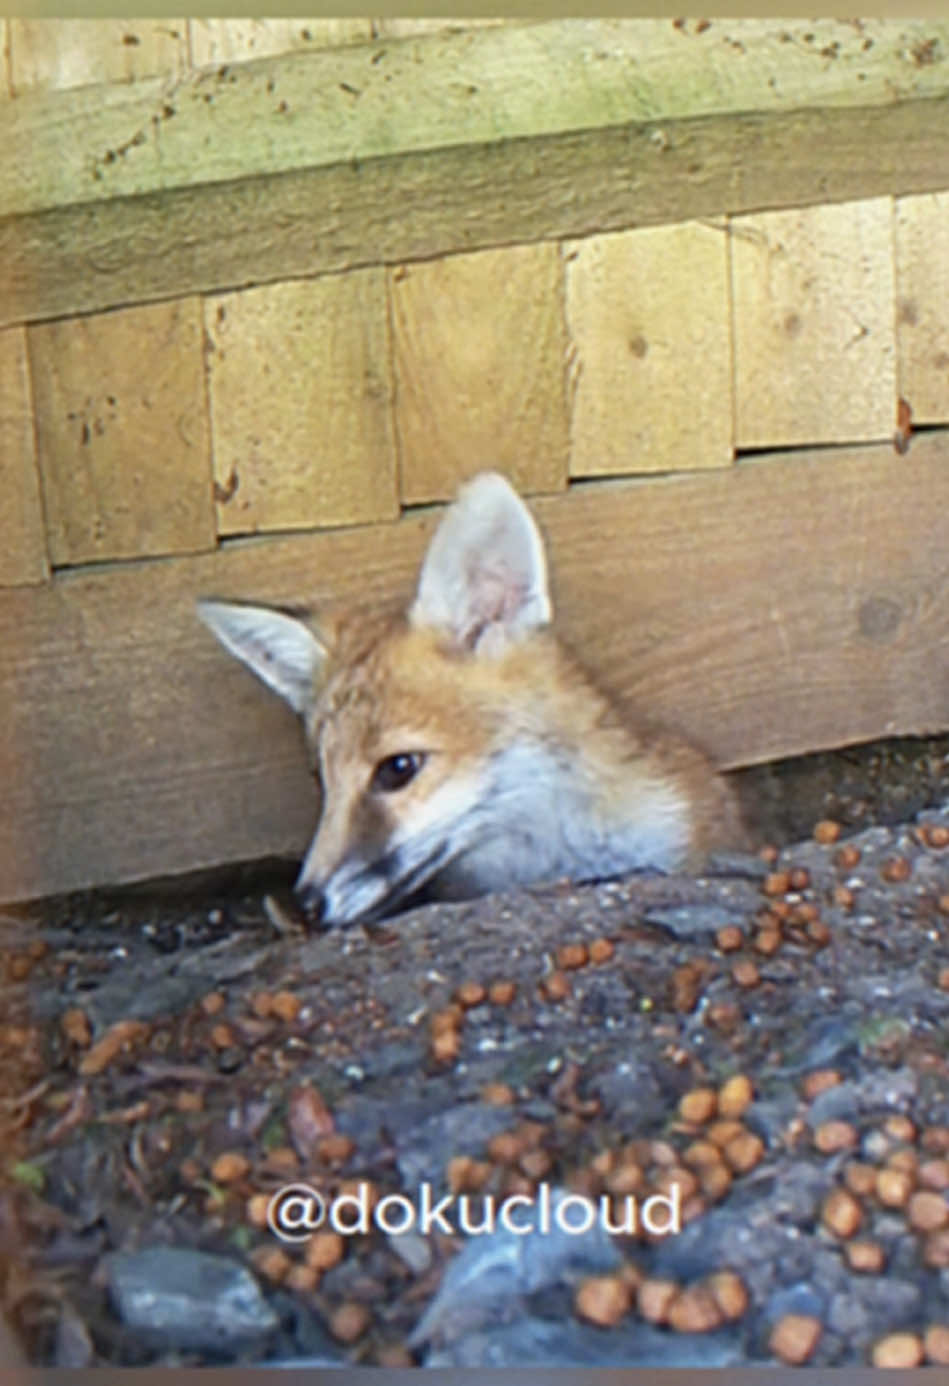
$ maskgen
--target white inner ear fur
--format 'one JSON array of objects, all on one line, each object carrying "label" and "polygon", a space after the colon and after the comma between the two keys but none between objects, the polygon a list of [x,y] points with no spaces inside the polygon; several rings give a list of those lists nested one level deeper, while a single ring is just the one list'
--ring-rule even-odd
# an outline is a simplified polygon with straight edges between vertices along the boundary
[{"label": "white inner ear fur", "polygon": [[314,682],[327,656],[326,647],[303,621],[266,607],[206,600],[198,602],[198,614],[228,651],[250,668],[262,681],[287,702],[299,715],[304,713],[312,697]]},{"label": "white inner ear fur", "polygon": [[543,543],[530,511],[507,481],[497,473],[481,473],[463,487],[456,502],[446,512],[432,540],[424,560],[410,617],[413,624],[445,630],[461,647],[487,654],[496,654],[551,621],[551,608]]}]

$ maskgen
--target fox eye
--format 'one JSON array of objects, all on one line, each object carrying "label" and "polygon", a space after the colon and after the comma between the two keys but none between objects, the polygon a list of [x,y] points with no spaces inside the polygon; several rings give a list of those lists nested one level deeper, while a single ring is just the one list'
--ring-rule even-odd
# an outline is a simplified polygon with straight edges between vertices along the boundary
[{"label": "fox eye", "polygon": [[389,793],[402,789],[418,774],[426,759],[423,752],[407,752],[393,755],[382,759],[376,766],[372,777],[371,786],[372,792]]}]

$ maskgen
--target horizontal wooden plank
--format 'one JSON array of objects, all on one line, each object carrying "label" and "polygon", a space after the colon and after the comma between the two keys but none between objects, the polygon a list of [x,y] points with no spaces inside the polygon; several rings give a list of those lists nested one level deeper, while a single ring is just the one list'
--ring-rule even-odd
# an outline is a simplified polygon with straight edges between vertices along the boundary
[{"label": "horizontal wooden plank", "polygon": [[296,17],[292,18],[242,19],[191,19],[188,23],[190,34],[193,66],[238,62],[284,53],[300,49],[335,47],[368,39],[371,33],[371,20],[352,18],[329,19]]},{"label": "horizontal wooden plank", "polygon": [[566,20],[372,43],[205,70],[174,85],[157,81],[24,97],[0,111],[0,308],[9,322],[376,263],[391,263],[460,250],[819,201],[936,190],[949,186],[949,143],[942,136],[949,79],[949,25],[931,21],[814,22],[722,21],[682,34],[669,20]]},{"label": "horizontal wooden plank", "polygon": [[[937,732],[949,726],[945,673],[949,651],[949,557],[941,520],[949,510],[949,434],[916,437],[905,458],[885,446],[777,456],[680,478],[584,483],[534,506],[550,545],[555,593],[565,638],[608,684],[658,717],[702,740],[722,764],[744,763],[892,734]],[[435,514],[411,511],[394,525],[234,543],[215,553],[63,575],[45,587],[0,592],[0,765],[6,809],[0,821],[0,899],[301,850],[317,816],[312,786],[303,763],[300,732],[289,712],[213,642],[193,613],[197,594],[284,601],[379,600],[407,594]]]},{"label": "horizontal wooden plank", "polygon": [[59,90],[93,84],[131,82],[158,75],[180,78],[188,68],[188,26],[186,20],[112,19],[19,18],[10,20],[9,50],[12,88],[18,95],[37,90]]}]

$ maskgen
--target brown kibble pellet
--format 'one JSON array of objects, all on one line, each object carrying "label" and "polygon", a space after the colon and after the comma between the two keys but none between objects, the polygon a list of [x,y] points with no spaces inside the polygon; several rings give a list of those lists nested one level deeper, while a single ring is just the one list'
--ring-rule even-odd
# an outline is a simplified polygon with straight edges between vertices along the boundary
[{"label": "brown kibble pellet", "polygon": [[872,1364],[876,1367],[904,1369],[917,1366],[923,1361],[923,1341],[917,1334],[909,1332],[899,1332],[890,1334],[876,1342],[872,1349],[871,1358]]},{"label": "brown kibble pellet", "polygon": [[723,1152],[725,1159],[733,1171],[740,1174],[748,1172],[760,1162],[764,1153],[764,1144],[760,1137],[749,1131],[744,1131],[725,1146]]},{"label": "brown kibble pellet", "polygon": [[671,1280],[647,1277],[640,1284],[637,1294],[637,1308],[641,1317],[652,1323],[665,1323],[669,1308],[679,1292],[678,1284]]},{"label": "brown kibble pellet", "polygon": [[863,1162],[855,1161],[848,1164],[844,1170],[844,1181],[848,1189],[855,1195],[859,1197],[866,1197],[873,1193],[876,1187],[877,1171],[876,1166]]},{"label": "brown kibble pellet", "polygon": [[604,1176],[604,1186],[609,1193],[618,1196],[635,1195],[642,1189],[645,1181],[645,1176],[641,1167],[629,1160],[619,1164]]},{"label": "brown kibble pellet", "polygon": [[890,1152],[886,1157],[885,1163],[888,1168],[897,1169],[909,1174],[915,1184],[919,1158],[917,1152],[911,1148],[902,1147]]},{"label": "brown kibble pellet", "polygon": [[810,872],[806,867],[800,866],[794,866],[789,873],[789,882],[791,890],[795,892],[800,892],[806,889],[810,886],[811,880]]},{"label": "brown kibble pellet", "polygon": [[487,1146],[487,1152],[491,1160],[497,1164],[515,1164],[527,1148],[527,1144],[522,1135],[510,1130],[497,1133],[492,1137]]},{"label": "brown kibble pellet", "polygon": [[555,952],[557,967],[566,971],[579,969],[586,965],[589,960],[589,951],[585,942],[579,941],[561,945]]},{"label": "brown kibble pellet", "polygon": [[740,927],[732,924],[721,928],[717,931],[715,937],[716,945],[721,952],[732,952],[740,949],[744,943],[744,934]]},{"label": "brown kibble pellet", "polygon": [[454,1062],[459,1055],[461,1044],[460,1036],[457,1029],[446,1029],[433,1034],[431,1038],[431,1053],[436,1062],[445,1064]]},{"label": "brown kibble pellet", "polygon": [[261,1019],[269,1018],[272,1014],[273,998],[272,994],[265,992],[257,992],[251,996],[249,1002],[252,1013],[257,1017]]},{"label": "brown kibble pellet", "polygon": [[495,1106],[505,1106],[513,1104],[515,1100],[515,1094],[513,1090],[508,1084],[501,1082],[493,1082],[485,1085],[480,1092],[481,1100],[488,1105]]},{"label": "brown kibble pellet", "polygon": [[710,1124],[704,1133],[706,1139],[720,1149],[724,1149],[732,1140],[744,1133],[746,1129],[740,1121],[732,1118],[720,1119]]},{"label": "brown kibble pellet", "polygon": [[733,1175],[723,1161],[716,1164],[709,1164],[701,1166],[699,1170],[699,1180],[701,1191],[706,1200],[713,1202],[717,1202],[727,1194],[733,1182]]},{"label": "brown kibble pellet", "polygon": [[459,1029],[463,1020],[463,1010],[458,1006],[449,1006],[432,1013],[429,1023],[430,1033],[434,1036]]},{"label": "brown kibble pellet", "polygon": [[880,869],[880,873],[883,879],[892,883],[902,882],[908,879],[911,873],[911,863],[906,857],[895,857],[885,860]]},{"label": "brown kibble pellet", "polygon": [[785,895],[790,890],[790,877],[789,872],[784,870],[769,873],[765,878],[762,884],[763,893],[770,897]]},{"label": "brown kibble pellet", "polygon": [[226,1004],[226,998],[221,992],[210,992],[201,999],[200,1006],[205,1015],[210,1017],[220,1013]]},{"label": "brown kibble pellet", "polygon": [[949,1126],[932,1126],[923,1131],[921,1138],[921,1145],[925,1150],[930,1152],[949,1153]]},{"label": "brown kibble pellet", "polygon": [[825,1198],[821,1211],[821,1220],[825,1227],[836,1237],[846,1239],[852,1236],[862,1224],[863,1212],[860,1204],[849,1190],[835,1187]]},{"label": "brown kibble pellet", "polygon": [[933,824],[928,826],[926,834],[926,844],[931,848],[939,850],[946,848],[949,844],[949,826],[942,824]]},{"label": "brown kibble pellet", "polygon": [[937,975],[937,985],[940,990],[949,991],[949,965],[940,969]]},{"label": "brown kibble pellet", "polygon": [[615,947],[612,941],[605,937],[598,937],[592,941],[589,947],[589,953],[590,961],[595,964],[603,964],[614,957]]},{"label": "brown kibble pellet", "polygon": [[446,1167],[446,1179],[450,1192],[455,1195],[469,1190],[470,1186],[468,1182],[471,1169],[475,1162],[472,1157],[464,1155],[451,1157]]},{"label": "brown kibble pellet", "polygon": [[268,1224],[268,1212],[271,1201],[271,1194],[259,1192],[252,1195],[247,1201],[245,1208],[245,1216],[250,1225],[259,1228],[265,1228]]},{"label": "brown kibble pellet", "polygon": [[681,1157],[684,1164],[700,1168],[712,1164],[717,1164],[721,1162],[721,1153],[719,1147],[706,1139],[697,1139],[689,1144],[684,1150]]},{"label": "brown kibble pellet", "polygon": [[282,1023],[292,1023],[298,1016],[302,1008],[302,1002],[299,996],[287,990],[281,990],[273,995],[271,1000],[272,1012]]},{"label": "brown kibble pellet", "polygon": [[949,1160],[937,1158],[923,1161],[919,1166],[917,1172],[917,1182],[923,1188],[941,1191],[949,1190]]},{"label": "brown kibble pellet", "polygon": [[769,1348],[774,1356],[791,1365],[797,1365],[807,1361],[812,1355],[821,1337],[822,1327],[820,1320],[813,1316],[796,1314],[789,1314],[782,1317],[774,1326],[769,1337]]},{"label": "brown kibble pellet", "polygon": [[344,1237],[339,1233],[331,1230],[323,1230],[315,1233],[306,1243],[304,1254],[306,1264],[321,1272],[329,1269],[338,1264],[343,1258],[345,1247]]},{"label": "brown kibble pellet", "polygon": [[291,1266],[286,1275],[283,1282],[286,1287],[298,1293],[312,1293],[319,1286],[320,1273],[316,1268],[304,1263],[296,1263]]},{"label": "brown kibble pellet", "polygon": [[877,1174],[875,1192],[879,1201],[886,1207],[899,1208],[905,1206],[913,1189],[913,1179],[906,1171],[886,1167],[879,1170]]},{"label": "brown kibble pellet", "polygon": [[509,1005],[514,1001],[517,991],[517,983],[512,980],[499,980],[492,983],[488,990],[488,999],[493,1005],[505,1006]]},{"label": "brown kibble pellet", "polygon": [[298,1170],[300,1161],[296,1151],[290,1146],[278,1146],[269,1150],[263,1160],[262,1166],[266,1171],[290,1178],[294,1177]]},{"label": "brown kibble pellet", "polygon": [[858,1143],[859,1135],[855,1127],[849,1122],[834,1119],[827,1121],[818,1126],[814,1132],[813,1139],[815,1147],[823,1154],[829,1154],[852,1148]]},{"label": "brown kibble pellet", "polygon": [[564,972],[559,970],[554,970],[543,979],[540,988],[543,996],[547,1001],[557,1002],[563,1000],[570,995],[571,989],[569,980]]},{"label": "brown kibble pellet", "polygon": [[332,1166],[339,1166],[343,1164],[351,1157],[355,1150],[355,1143],[352,1138],[340,1132],[332,1132],[319,1140],[316,1146],[316,1154],[319,1161]]},{"label": "brown kibble pellet", "polygon": [[862,856],[860,849],[852,844],[845,844],[834,855],[834,865],[843,870],[853,870],[859,863]]},{"label": "brown kibble pellet", "polygon": [[937,1365],[949,1365],[949,1324],[930,1324],[925,1331],[923,1343],[926,1362]]},{"label": "brown kibble pellet", "polygon": [[883,1247],[879,1243],[868,1240],[853,1240],[845,1244],[844,1251],[847,1262],[854,1271],[873,1274],[881,1272],[885,1264],[885,1255]]},{"label": "brown kibble pellet", "polygon": [[779,857],[779,850],[777,846],[773,844],[765,844],[759,849],[758,854],[759,859],[767,865],[773,866]]},{"label": "brown kibble pellet", "polygon": [[723,1321],[723,1314],[714,1296],[706,1286],[698,1284],[687,1287],[674,1297],[667,1309],[666,1321],[676,1332],[691,1333],[699,1333],[712,1331],[720,1326]]},{"label": "brown kibble pellet", "polygon": [[203,1112],[205,1108],[205,1101],[203,1092],[185,1089],[179,1092],[175,1098],[175,1106],[177,1111],[184,1114],[194,1114]]},{"label": "brown kibble pellet", "polygon": [[683,1120],[691,1124],[701,1125],[711,1120],[717,1114],[717,1095],[714,1089],[706,1088],[692,1090],[684,1094],[679,1102],[678,1107],[679,1114]]},{"label": "brown kibble pellet", "polygon": [[63,1013],[60,1022],[61,1029],[64,1036],[69,1042],[80,1048],[87,1048],[91,1042],[92,1034],[90,1022],[86,1013],[78,1008],[71,1008]]},{"label": "brown kibble pellet", "polygon": [[484,1002],[487,996],[487,988],[476,980],[468,980],[459,985],[455,994],[455,998],[460,1006],[467,1010],[475,1007]]},{"label": "brown kibble pellet", "polygon": [[949,893],[944,893],[937,898],[937,909],[943,914],[949,916]]},{"label": "brown kibble pellet", "polygon": [[255,1268],[265,1279],[278,1284],[284,1280],[293,1263],[287,1253],[280,1247],[265,1246],[256,1249],[250,1256]]},{"label": "brown kibble pellet", "polygon": [[839,840],[842,829],[841,824],[835,820],[826,819],[816,822],[813,833],[815,841],[822,845],[831,845]]},{"label": "brown kibble pellet", "polygon": [[823,1092],[840,1084],[842,1080],[839,1071],[831,1069],[814,1070],[805,1076],[801,1084],[801,1093],[805,1100],[810,1101]]},{"label": "brown kibble pellet", "polygon": [[337,1341],[349,1344],[359,1339],[368,1329],[371,1319],[370,1311],[366,1305],[355,1301],[347,1301],[337,1307],[330,1315],[328,1321],[329,1331]]},{"label": "brown kibble pellet", "polygon": [[751,1104],[754,1097],[754,1090],[750,1078],[743,1074],[737,1074],[727,1080],[718,1090],[718,1113],[724,1119],[740,1118]]},{"label": "brown kibble pellet", "polygon": [[849,888],[843,885],[838,885],[833,888],[832,897],[833,903],[838,907],[845,910],[849,910],[853,908],[855,901],[854,892]]},{"label": "brown kibble pellet", "polygon": [[811,942],[820,947],[824,947],[830,942],[831,934],[829,926],[819,917],[808,922],[806,930],[807,935]]},{"label": "brown kibble pellet", "polygon": [[210,1032],[211,1043],[217,1050],[224,1050],[235,1046],[238,1042],[234,1028],[229,1023],[221,1022],[213,1026]]},{"label": "brown kibble pellet", "polygon": [[724,1319],[732,1322],[741,1318],[747,1310],[749,1299],[748,1292],[742,1279],[736,1272],[726,1269],[711,1273],[704,1282],[709,1292],[713,1297]]},{"label": "brown kibble pellet", "polygon": [[763,928],[758,931],[754,939],[754,949],[763,956],[769,957],[774,955],[780,948],[782,943],[782,936],[780,930],[776,928]]},{"label": "brown kibble pellet", "polygon": [[577,1314],[590,1322],[606,1327],[613,1326],[629,1312],[632,1300],[632,1289],[620,1275],[604,1275],[587,1278],[579,1286],[574,1297],[574,1307]]},{"label": "brown kibble pellet", "polygon": [[907,1220],[914,1229],[925,1232],[931,1232],[949,1225],[949,1204],[941,1193],[933,1190],[919,1190],[910,1197],[907,1207]]},{"label": "brown kibble pellet", "polygon": [[240,1152],[223,1152],[216,1158],[211,1166],[211,1176],[214,1182],[224,1184],[232,1183],[244,1177],[250,1169],[250,1161]]},{"label": "brown kibble pellet", "polygon": [[743,988],[752,988],[758,985],[760,981],[760,973],[754,962],[750,960],[741,960],[735,964],[732,970],[732,977],[736,984]]}]

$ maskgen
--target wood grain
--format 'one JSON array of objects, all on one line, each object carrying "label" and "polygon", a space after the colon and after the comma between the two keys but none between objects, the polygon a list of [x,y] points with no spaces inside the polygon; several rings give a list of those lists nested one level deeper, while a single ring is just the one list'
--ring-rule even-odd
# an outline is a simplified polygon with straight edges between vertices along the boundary
[{"label": "wood grain", "polygon": [[384,271],[371,269],[312,281],[295,281],[208,300],[205,305],[218,531],[222,535],[364,523],[393,518],[398,514],[395,447],[391,414],[391,382]]},{"label": "wood grain", "polygon": [[690,224],[668,228],[651,228],[568,243],[564,246],[567,316],[571,342],[572,393],[570,472],[572,476],[646,473],[730,465],[732,458],[732,399],[728,251],[725,226]]},{"label": "wood grain", "polygon": [[901,199],[896,204],[897,337],[899,357],[899,392],[910,405],[915,423],[930,424],[949,421],[949,326],[945,306],[949,301],[949,192]]},{"label": "wood grain", "polygon": [[668,20],[564,20],[301,53],[196,74],[170,89],[164,80],[23,97],[0,108],[0,321],[8,323],[374,264],[761,209],[939,190],[949,187],[949,143],[944,137],[949,27],[936,21],[867,21],[862,30],[847,21],[722,21],[684,36]]},{"label": "wood grain", "polygon": [[184,75],[188,66],[188,27],[185,19],[93,19],[36,18],[10,20],[10,59],[13,90],[19,95],[27,91],[64,89],[104,83],[130,83],[159,74],[177,79]]},{"label": "wood grain", "polygon": [[250,19],[194,19],[188,21],[191,43],[191,53],[194,66],[236,62],[276,55],[301,49],[334,47],[369,39],[371,35],[371,22],[367,19],[284,18]]},{"label": "wood grain", "polygon": [[12,329],[0,333],[0,537],[0,586],[42,582],[48,575],[45,533],[34,444],[32,408],[24,329]]},{"label": "wood grain", "polygon": [[214,545],[207,405],[204,379],[201,304],[195,298],[66,321],[35,325],[28,330],[38,451],[43,488],[51,562],[58,565],[194,551]]},{"label": "wood grain", "polygon": [[889,197],[851,203],[736,218],[731,224],[734,317],[736,446],[745,448],[871,440],[891,437],[896,423],[896,381],[892,204]]},{"label": "wood grain", "polygon": [[481,252],[393,270],[389,276],[402,500],[412,504],[453,496],[459,480],[489,466],[505,471],[523,492],[557,491],[566,485],[568,440],[564,379],[565,339],[560,261],[556,245],[540,245]]},{"label": "wood grain", "polygon": [[[942,518],[949,510],[949,435],[918,436],[904,458],[887,445],[773,457],[679,478],[587,483],[534,504],[549,545],[563,635],[608,685],[706,744],[722,764],[746,763],[888,735],[933,733],[949,727],[949,559]],[[60,576],[48,586],[0,592],[0,766],[7,810],[0,821],[0,896],[16,898],[98,882],[125,880],[271,853],[300,852],[315,821],[316,807],[293,716],[217,646],[193,615],[197,594],[279,601],[380,600],[408,594],[435,515],[414,512],[395,524],[229,545],[214,554]]]}]

